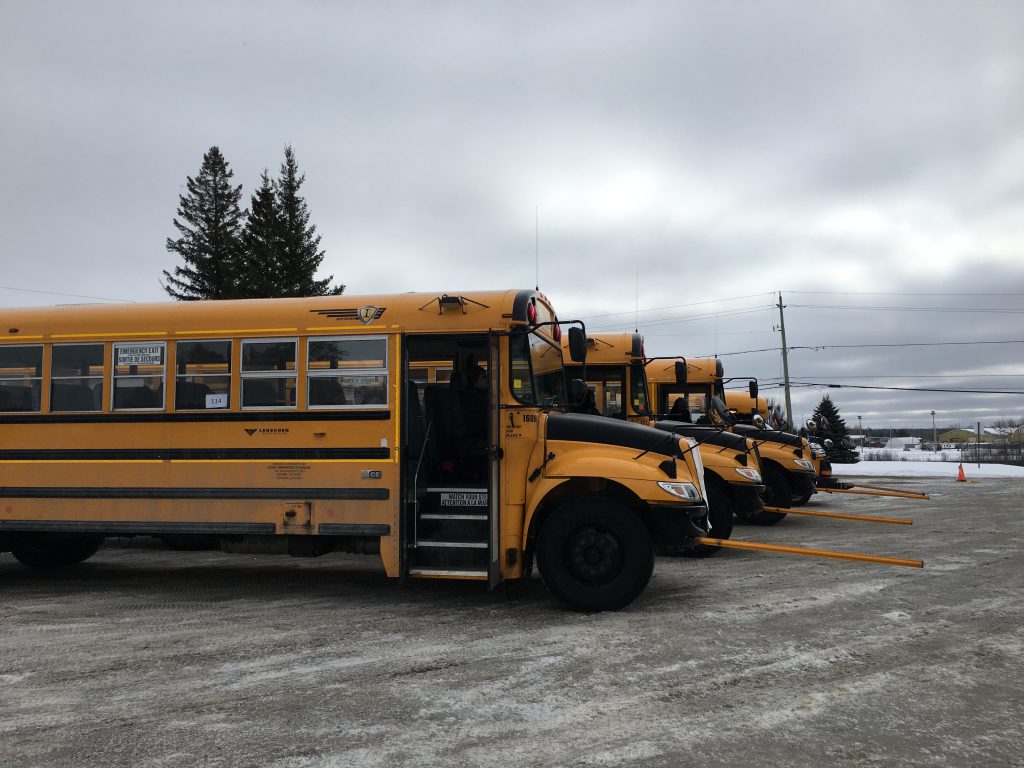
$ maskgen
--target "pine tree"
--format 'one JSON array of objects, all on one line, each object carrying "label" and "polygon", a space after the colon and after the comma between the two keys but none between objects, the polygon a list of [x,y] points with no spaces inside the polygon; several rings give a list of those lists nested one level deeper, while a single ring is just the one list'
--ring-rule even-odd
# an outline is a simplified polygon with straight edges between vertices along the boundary
[{"label": "pine tree", "polygon": [[309,224],[309,213],[305,199],[298,194],[306,176],[299,174],[293,148],[288,144],[285,148],[285,159],[281,166],[280,175],[275,185],[281,228],[277,265],[277,296],[306,296],[337,295],[343,292],[345,285],[331,286],[333,275],[317,280],[315,274],[326,252],[319,250],[320,238],[314,225]]},{"label": "pine tree", "polygon": [[849,435],[849,431],[835,404],[827,393],[822,398],[815,410],[812,417],[813,421],[820,424],[823,418],[827,421],[827,425],[824,429],[819,426],[814,435],[822,444],[826,438],[832,439],[832,446],[826,449],[830,461],[834,463],[856,463],[859,459],[858,453],[844,445],[844,439]]},{"label": "pine tree", "polygon": [[179,196],[178,217],[172,221],[181,236],[177,239],[167,238],[165,249],[182,257],[184,265],[175,266],[173,272],[163,271],[166,292],[177,300],[224,299],[238,297],[237,272],[242,251],[241,234],[245,215],[239,207],[242,186],[231,186],[232,172],[217,146],[213,146],[205,153],[199,173],[194,177],[187,177],[187,195]]},{"label": "pine tree", "polygon": [[278,259],[281,248],[282,228],[282,219],[277,200],[276,186],[264,168],[259,189],[251,198],[249,213],[242,239],[244,256],[239,274],[239,295],[251,298],[261,298],[279,296],[277,274],[279,270]]}]

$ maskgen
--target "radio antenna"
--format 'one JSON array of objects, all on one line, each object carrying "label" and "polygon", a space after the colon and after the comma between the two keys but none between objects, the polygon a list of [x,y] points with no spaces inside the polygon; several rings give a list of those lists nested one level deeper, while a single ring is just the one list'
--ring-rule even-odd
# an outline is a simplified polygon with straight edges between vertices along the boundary
[{"label": "radio antenna", "polygon": [[535,281],[536,279],[535,287],[538,292],[539,290],[539,205],[535,205]]},{"label": "radio antenna", "polygon": [[640,269],[636,268],[636,277],[635,306],[635,333],[638,333],[638,312],[639,290],[639,270]]}]

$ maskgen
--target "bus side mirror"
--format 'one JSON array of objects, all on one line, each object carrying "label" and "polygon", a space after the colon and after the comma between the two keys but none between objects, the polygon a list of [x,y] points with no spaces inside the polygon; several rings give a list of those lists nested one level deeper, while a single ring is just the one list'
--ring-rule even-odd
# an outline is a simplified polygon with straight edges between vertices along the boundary
[{"label": "bus side mirror", "polygon": [[570,357],[573,362],[581,363],[585,362],[586,354],[586,337],[583,331],[579,327],[573,326],[568,329],[568,342]]},{"label": "bus side mirror", "polygon": [[685,361],[677,361],[675,364],[675,383],[681,385],[686,383],[687,379],[687,367]]},{"label": "bus side mirror", "polygon": [[711,399],[711,407],[715,414],[717,414],[724,424],[732,424],[735,420],[723,401],[720,397],[716,396]]},{"label": "bus side mirror", "polygon": [[569,379],[568,386],[568,391],[569,405],[576,406],[583,404],[585,402],[588,390],[586,382],[581,379]]},{"label": "bus side mirror", "polygon": [[750,380],[748,384],[749,394],[752,399],[756,400],[759,392],[758,383],[756,380]]}]

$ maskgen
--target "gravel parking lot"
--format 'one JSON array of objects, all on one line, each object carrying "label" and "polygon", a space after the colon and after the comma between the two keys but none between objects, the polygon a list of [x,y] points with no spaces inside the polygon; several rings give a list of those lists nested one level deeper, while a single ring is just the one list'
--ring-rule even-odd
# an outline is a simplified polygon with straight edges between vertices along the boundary
[{"label": "gravel parking lot", "polygon": [[466,583],[391,583],[374,557],[332,555],[315,560],[167,551],[154,540],[113,541],[79,569],[41,575],[0,554],[0,766],[465,766],[470,765],[595,766],[763,765],[1024,766],[1024,574],[1021,481],[886,480],[886,484],[932,492],[930,502],[817,495],[809,508],[915,518],[913,527],[790,517],[772,528],[738,527],[736,538],[926,559],[924,571],[729,550],[707,560],[659,558],[653,580],[641,599],[622,612],[583,616],[563,610],[537,580],[509,594]]}]

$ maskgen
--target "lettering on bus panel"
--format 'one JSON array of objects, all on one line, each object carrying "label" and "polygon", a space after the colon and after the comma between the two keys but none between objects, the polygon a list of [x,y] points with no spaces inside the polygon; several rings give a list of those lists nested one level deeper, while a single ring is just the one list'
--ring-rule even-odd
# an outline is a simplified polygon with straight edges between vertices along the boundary
[{"label": "lettering on bus panel", "polygon": [[116,345],[117,358],[116,365],[122,366],[143,365],[150,365],[159,366],[163,364],[163,345],[154,345],[133,344],[129,345]]},{"label": "lettering on bus panel", "polygon": [[447,491],[440,494],[440,507],[488,507],[488,492],[456,491]]}]

